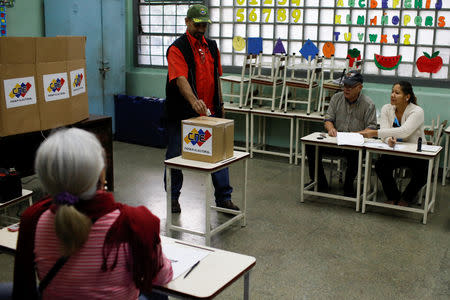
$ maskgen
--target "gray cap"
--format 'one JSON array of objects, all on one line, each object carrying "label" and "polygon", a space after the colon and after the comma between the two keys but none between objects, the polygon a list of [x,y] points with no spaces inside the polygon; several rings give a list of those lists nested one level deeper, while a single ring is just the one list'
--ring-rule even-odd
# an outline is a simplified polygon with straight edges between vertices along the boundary
[{"label": "gray cap", "polygon": [[359,83],[363,84],[363,77],[359,71],[357,70],[352,70],[346,74],[343,79],[343,83],[344,85],[353,86]]}]

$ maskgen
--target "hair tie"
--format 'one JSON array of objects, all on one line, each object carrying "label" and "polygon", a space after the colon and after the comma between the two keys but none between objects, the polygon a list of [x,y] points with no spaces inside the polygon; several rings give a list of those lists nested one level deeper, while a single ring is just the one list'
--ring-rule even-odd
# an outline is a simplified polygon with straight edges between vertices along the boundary
[{"label": "hair tie", "polygon": [[79,198],[67,192],[63,192],[54,196],[53,200],[55,204],[60,205],[74,205],[79,202]]}]

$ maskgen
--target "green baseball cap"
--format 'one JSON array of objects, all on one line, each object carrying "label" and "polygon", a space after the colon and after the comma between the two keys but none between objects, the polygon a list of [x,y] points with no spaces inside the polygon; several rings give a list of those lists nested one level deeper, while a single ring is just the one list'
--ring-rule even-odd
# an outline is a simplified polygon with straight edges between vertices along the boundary
[{"label": "green baseball cap", "polygon": [[208,8],[205,6],[200,4],[196,4],[191,6],[188,10],[187,14],[187,18],[191,19],[196,23],[212,23],[212,21],[210,20]]}]

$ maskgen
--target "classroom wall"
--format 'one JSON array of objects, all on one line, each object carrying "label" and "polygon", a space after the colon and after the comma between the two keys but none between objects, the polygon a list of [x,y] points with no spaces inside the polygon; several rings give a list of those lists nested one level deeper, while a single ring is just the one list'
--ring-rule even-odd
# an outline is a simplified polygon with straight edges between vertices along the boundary
[{"label": "classroom wall", "polygon": [[7,36],[26,36],[39,37],[44,36],[44,6],[43,4],[44,0],[17,0],[13,8],[7,8]]},{"label": "classroom wall", "polygon": [[[146,96],[165,97],[165,86],[167,73],[167,69],[163,68],[138,68],[134,67],[133,26],[133,8],[131,0],[127,0],[127,27],[126,31],[127,35],[127,65],[126,84],[127,94],[132,95]],[[436,88],[432,88],[424,86],[414,86],[414,90],[419,104],[425,111],[425,120],[426,124],[431,124],[431,120],[439,114],[441,120],[450,120],[450,84],[448,87]],[[283,147],[288,147],[289,139],[288,124],[286,120],[273,120],[268,120],[267,143],[274,146]],[[378,110],[385,104],[390,102],[390,97],[391,85],[365,82],[363,92],[367,95],[372,98]],[[232,118],[237,118],[238,123],[235,127],[237,140],[243,140],[244,136],[243,129],[246,125],[240,126],[243,116],[235,114]]]}]

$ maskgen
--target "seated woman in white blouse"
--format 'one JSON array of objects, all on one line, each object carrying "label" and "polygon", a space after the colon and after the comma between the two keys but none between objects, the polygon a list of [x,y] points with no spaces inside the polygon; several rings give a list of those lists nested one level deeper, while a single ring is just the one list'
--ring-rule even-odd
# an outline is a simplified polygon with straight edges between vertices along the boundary
[{"label": "seated woman in white blouse", "polygon": [[[398,142],[417,143],[419,136],[425,141],[424,130],[424,110],[417,105],[417,101],[410,83],[405,81],[401,81],[393,85],[391,95],[391,103],[383,106],[381,113],[380,130],[367,129],[360,132],[363,136],[368,138],[378,136],[392,148]],[[426,182],[428,161],[424,160],[406,157],[386,155],[382,155],[376,163],[376,172],[382,184],[388,200],[386,203],[404,206],[409,206],[415,203],[417,194]],[[403,193],[400,192],[393,176],[393,170],[401,167],[405,167],[411,169],[411,179]]]}]

